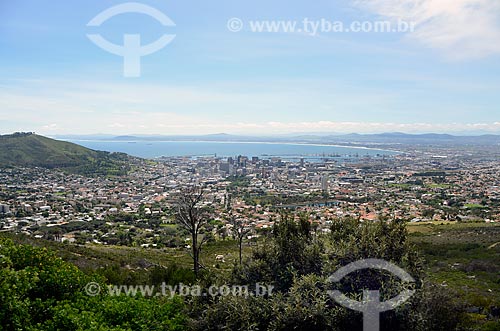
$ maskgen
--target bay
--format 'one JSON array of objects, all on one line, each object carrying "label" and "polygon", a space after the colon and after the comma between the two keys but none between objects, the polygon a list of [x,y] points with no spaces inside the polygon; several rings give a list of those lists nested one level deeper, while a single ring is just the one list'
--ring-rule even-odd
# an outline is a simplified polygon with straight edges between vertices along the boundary
[{"label": "bay", "polygon": [[240,155],[250,157],[254,156],[263,158],[270,157],[293,158],[312,158],[341,157],[346,158],[372,156],[370,157],[395,155],[399,152],[385,150],[371,149],[360,147],[347,147],[332,145],[291,143],[236,142],[191,141],[115,141],[91,140],[67,140],[91,149],[112,152],[121,152],[144,158],[172,157],[187,156],[195,157],[206,156],[232,157]]}]

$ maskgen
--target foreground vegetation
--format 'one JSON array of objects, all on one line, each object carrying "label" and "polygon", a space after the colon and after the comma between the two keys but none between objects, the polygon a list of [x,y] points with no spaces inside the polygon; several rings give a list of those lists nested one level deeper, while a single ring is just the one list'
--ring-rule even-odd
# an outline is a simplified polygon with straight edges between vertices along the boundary
[{"label": "foreground vegetation", "polygon": [[465,304],[470,317],[475,319],[478,324],[490,325],[488,318],[493,314],[498,317],[498,309],[500,302],[500,225],[481,222],[460,223],[454,222],[447,223],[429,223],[409,226],[410,238],[425,258],[428,277],[430,281],[450,290]]},{"label": "foreground vegetation", "polygon": [[[405,304],[381,315],[382,330],[497,330],[500,326],[493,308],[499,306],[498,287],[498,245],[492,246],[499,227],[465,224],[434,225],[428,224],[408,227],[401,222],[364,224],[351,220],[334,223],[329,234],[316,234],[308,222],[292,215],[284,215],[273,231],[255,247],[244,246],[244,264],[238,264],[236,242],[229,240],[207,244],[206,249],[210,254],[231,252],[233,256],[221,265],[207,264],[197,281],[188,266],[190,262],[183,251],[93,246],[88,247],[54,243],[48,244],[49,249],[30,245],[48,243],[18,236],[0,239],[0,325],[3,330],[194,330],[362,330],[362,314],[342,307],[329,297],[327,290],[336,287],[326,280],[334,271],[350,262],[369,257],[385,259],[407,270],[415,279],[416,294]],[[205,290],[211,285],[234,284],[271,284],[276,288],[273,296],[160,297],[126,296],[111,296],[104,292],[97,296],[88,296],[84,290],[87,282],[97,282],[104,288],[109,284],[198,284]],[[383,300],[400,292],[405,286],[389,274],[370,271],[351,274],[340,285],[343,292],[358,300],[361,288],[382,288]],[[483,231],[484,244],[477,240],[472,244],[475,231]],[[455,242],[439,242],[444,237]]]},{"label": "foreground vegetation", "polygon": [[182,302],[178,299],[132,297],[100,295],[94,297],[86,295],[83,290],[87,283],[95,282],[104,287],[107,279],[97,274],[87,275],[73,265],[62,260],[47,249],[15,244],[9,239],[0,239],[0,329],[5,330],[150,330],[154,329],[169,330],[183,330],[185,323]]}]

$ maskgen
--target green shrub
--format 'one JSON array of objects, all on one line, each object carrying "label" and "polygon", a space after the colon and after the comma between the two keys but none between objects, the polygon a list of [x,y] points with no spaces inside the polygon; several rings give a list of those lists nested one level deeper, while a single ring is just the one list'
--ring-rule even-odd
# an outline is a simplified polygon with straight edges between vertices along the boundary
[{"label": "green shrub", "polygon": [[184,330],[185,324],[184,303],[178,298],[145,298],[141,296],[110,296],[107,292],[94,297],[86,295],[84,289],[86,284],[91,281],[100,283],[101,289],[106,289],[103,277],[96,275],[87,276],[76,267],[63,261],[45,248],[37,248],[26,245],[15,245],[10,239],[0,239],[0,330]]}]

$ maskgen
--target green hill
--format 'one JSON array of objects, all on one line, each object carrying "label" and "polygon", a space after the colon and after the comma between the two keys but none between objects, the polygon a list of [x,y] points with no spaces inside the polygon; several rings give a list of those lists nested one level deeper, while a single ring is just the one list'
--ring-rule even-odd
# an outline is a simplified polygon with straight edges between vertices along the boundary
[{"label": "green hill", "polygon": [[60,168],[70,172],[88,175],[122,175],[126,173],[128,169],[128,155],[121,153],[112,153],[92,150],[69,142],[55,140],[32,133],[16,133],[8,135],[0,135],[0,166],[19,166],[53,168]]}]

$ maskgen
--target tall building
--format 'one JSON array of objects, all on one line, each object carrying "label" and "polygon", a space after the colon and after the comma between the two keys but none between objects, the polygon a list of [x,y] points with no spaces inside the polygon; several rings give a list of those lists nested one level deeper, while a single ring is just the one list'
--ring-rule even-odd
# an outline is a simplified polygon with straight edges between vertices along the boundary
[{"label": "tall building", "polygon": [[328,193],[329,189],[328,191],[328,176],[324,175],[323,175],[321,179],[321,188],[323,192],[324,193]]},{"label": "tall building", "polygon": [[4,204],[0,204],[0,214],[6,214],[10,212],[10,210],[9,206]]},{"label": "tall building", "polygon": [[219,166],[219,170],[225,172],[227,175],[230,171],[230,163],[221,162]]}]

